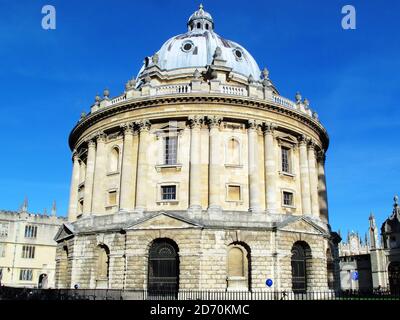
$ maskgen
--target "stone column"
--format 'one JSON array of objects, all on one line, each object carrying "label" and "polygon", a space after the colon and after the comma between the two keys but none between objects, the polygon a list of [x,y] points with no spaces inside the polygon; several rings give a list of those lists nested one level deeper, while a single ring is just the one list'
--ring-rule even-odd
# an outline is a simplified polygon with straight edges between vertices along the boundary
[{"label": "stone column", "polygon": [[220,196],[221,190],[220,181],[221,168],[220,161],[221,163],[220,156],[221,152],[219,140],[219,134],[220,136],[219,127],[223,117],[216,116],[208,117],[210,129],[209,144],[209,209],[221,209],[220,202]]},{"label": "stone column", "polygon": [[277,205],[278,200],[277,197],[277,186],[278,174],[276,166],[276,151],[274,145],[274,137],[273,132],[277,125],[270,123],[266,123],[265,127],[264,136],[264,155],[265,163],[266,201],[266,213],[277,213],[278,206]]},{"label": "stone column", "polygon": [[102,132],[97,133],[97,143],[96,158],[95,167],[93,188],[92,211],[95,214],[101,214],[105,213],[106,197],[105,182],[106,174],[107,158],[107,154],[105,145],[106,135]]},{"label": "stone column", "polygon": [[191,127],[191,134],[190,157],[190,175],[189,179],[190,185],[190,192],[189,201],[190,209],[201,210],[201,168],[200,158],[201,150],[201,123],[203,122],[203,118],[199,116],[190,116],[189,119]]},{"label": "stone column", "polygon": [[311,204],[311,211],[313,216],[315,217],[319,217],[319,207],[318,184],[318,171],[316,163],[315,148],[315,142],[311,141],[308,146],[308,160],[310,180],[310,184]]},{"label": "stone column", "polygon": [[259,173],[258,152],[258,138],[257,129],[258,125],[255,120],[248,120],[248,159],[249,181],[249,211],[254,212],[258,212],[261,210],[260,205],[260,177]]},{"label": "stone column", "polygon": [[70,197],[69,202],[68,217],[68,221],[71,222],[76,221],[77,215],[78,188],[80,177],[79,178],[80,173],[80,169],[79,158],[77,153],[76,150],[73,153],[73,165],[71,181],[70,188]]},{"label": "stone column", "polygon": [[325,153],[321,150],[318,154],[318,189],[320,217],[324,222],[328,223],[329,219],[328,210],[328,206],[327,189],[325,171],[325,158],[326,160]]},{"label": "stone column", "polygon": [[303,214],[307,215],[311,215],[312,211],[311,210],[310,184],[309,169],[308,165],[307,152],[307,139],[305,136],[301,136],[300,139],[299,154],[300,152],[300,168],[301,190],[302,206]]},{"label": "stone column", "polygon": [[134,168],[134,136],[135,132],[133,123],[128,123],[122,126],[123,131],[124,135],[123,147],[122,164],[121,174],[120,193],[120,209],[124,211],[134,211],[135,185],[134,175],[136,171]]},{"label": "stone column", "polygon": [[95,162],[96,150],[95,142],[92,137],[88,142],[88,150],[85,179],[84,194],[83,216],[89,215],[91,213],[92,205],[93,186]]},{"label": "stone column", "polygon": [[146,210],[146,196],[148,192],[147,184],[148,180],[148,163],[147,156],[149,145],[149,135],[151,124],[149,120],[142,120],[137,123],[139,128],[139,138],[138,161],[137,169],[136,192],[136,206],[135,211],[142,212]]}]

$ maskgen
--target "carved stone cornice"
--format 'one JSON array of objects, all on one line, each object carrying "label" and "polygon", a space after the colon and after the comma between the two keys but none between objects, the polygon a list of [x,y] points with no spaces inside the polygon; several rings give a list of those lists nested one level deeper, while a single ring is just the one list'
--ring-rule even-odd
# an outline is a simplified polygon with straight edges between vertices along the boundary
[{"label": "carved stone cornice", "polygon": [[203,123],[204,121],[204,116],[196,115],[192,115],[188,117],[189,124],[190,128],[194,129],[195,128],[199,129]]},{"label": "carved stone cornice", "polygon": [[69,138],[69,144],[72,149],[85,131],[93,125],[103,120],[128,111],[145,108],[156,107],[161,105],[194,104],[206,104],[211,105],[228,104],[234,106],[248,107],[249,108],[263,110],[283,115],[300,122],[318,133],[320,137],[324,149],[327,149],[329,145],[329,137],[325,129],[320,122],[297,110],[284,107],[270,101],[253,98],[236,96],[221,96],[217,94],[191,94],[186,96],[156,96],[144,97],[127,100],[125,104],[118,104],[107,107],[87,116],[76,125],[71,132]]},{"label": "carved stone cornice", "polygon": [[308,149],[310,149],[315,150],[317,146],[317,144],[315,140],[311,138],[309,139],[308,140]]},{"label": "carved stone cornice", "polygon": [[220,128],[220,125],[223,119],[223,117],[216,115],[212,115],[214,116],[207,116],[207,122],[210,128],[210,129],[215,128]]}]

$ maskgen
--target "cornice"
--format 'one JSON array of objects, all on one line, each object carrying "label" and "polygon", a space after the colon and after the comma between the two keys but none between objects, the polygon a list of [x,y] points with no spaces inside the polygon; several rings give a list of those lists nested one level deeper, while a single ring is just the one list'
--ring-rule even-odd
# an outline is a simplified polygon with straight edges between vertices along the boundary
[{"label": "cornice", "polygon": [[208,103],[209,104],[219,104],[234,105],[264,110],[284,115],[301,122],[317,132],[321,138],[325,151],[329,145],[329,137],[327,132],[321,123],[298,111],[280,106],[272,101],[267,101],[248,97],[217,95],[219,94],[179,95],[175,94],[173,95],[155,96],[139,98],[132,100],[124,101],[97,111],[91,114],[76,124],[69,136],[69,144],[72,151],[77,141],[84,131],[99,122],[112,116],[132,110],[158,106],[163,105],[173,105],[185,103],[198,104]]}]

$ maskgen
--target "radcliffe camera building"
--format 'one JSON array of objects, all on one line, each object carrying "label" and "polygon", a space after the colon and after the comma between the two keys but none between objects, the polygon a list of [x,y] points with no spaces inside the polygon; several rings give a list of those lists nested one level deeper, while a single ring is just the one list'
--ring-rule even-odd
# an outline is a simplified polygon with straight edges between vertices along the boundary
[{"label": "radcliffe camera building", "polygon": [[187,21],[187,32],[170,38],[151,56],[145,58],[144,64],[137,77],[127,82],[123,93],[112,99],[107,89],[102,98],[97,96],[89,114],[83,114],[69,136],[73,161],[68,220],[57,233],[56,286],[60,288],[71,287],[78,283],[81,288],[98,288],[168,290],[195,289],[260,290],[266,288],[265,279],[272,278],[274,289],[301,292],[334,289],[338,284],[339,271],[336,267],[338,235],[330,230],[325,173],[325,155],[329,142],[328,134],[307,100],[296,94],[295,101],[282,97],[270,78],[268,69],[261,71],[256,61],[244,47],[215,33],[214,19],[201,6]]}]

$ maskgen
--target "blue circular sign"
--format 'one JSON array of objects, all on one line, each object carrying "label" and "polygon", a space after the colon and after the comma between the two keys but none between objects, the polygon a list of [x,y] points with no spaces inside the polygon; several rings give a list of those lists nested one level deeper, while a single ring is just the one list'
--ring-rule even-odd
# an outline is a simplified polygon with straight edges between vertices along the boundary
[{"label": "blue circular sign", "polygon": [[355,270],[352,274],[352,279],[356,281],[359,279],[359,273],[356,271]]},{"label": "blue circular sign", "polygon": [[270,287],[274,284],[273,283],[272,279],[267,279],[266,281],[266,285],[269,287]]}]

